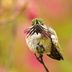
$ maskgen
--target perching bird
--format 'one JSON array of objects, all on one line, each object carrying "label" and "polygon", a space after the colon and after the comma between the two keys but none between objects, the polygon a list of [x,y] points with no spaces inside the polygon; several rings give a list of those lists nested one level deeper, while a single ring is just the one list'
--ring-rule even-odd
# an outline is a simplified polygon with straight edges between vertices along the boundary
[{"label": "perching bird", "polygon": [[63,60],[63,57],[60,52],[59,47],[60,47],[58,41],[57,35],[55,31],[54,32],[54,28],[53,30],[52,28],[48,26],[47,28],[46,24],[45,26],[41,19],[37,18],[36,18],[32,20],[32,26],[26,29],[25,31],[27,36],[26,37],[26,42],[29,48],[34,54],[38,61],[42,64],[43,64],[44,68],[45,68],[46,72],[50,72],[49,71],[45,65],[43,59],[43,55],[45,54],[51,58],[57,60]]}]

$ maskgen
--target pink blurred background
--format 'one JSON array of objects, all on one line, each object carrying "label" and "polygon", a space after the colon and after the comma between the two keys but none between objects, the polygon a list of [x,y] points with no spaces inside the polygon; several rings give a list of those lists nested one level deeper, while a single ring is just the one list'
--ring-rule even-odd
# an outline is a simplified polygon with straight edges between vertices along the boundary
[{"label": "pink blurred background", "polygon": [[0,72],[44,72],[44,68],[43,67],[36,59],[32,52],[29,50],[27,44],[26,46],[25,38],[24,29],[31,25],[31,23],[32,19],[38,17],[44,19],[44,23],[52,27],[56,30],[59,40],[59,42],[62,48],[62,53],[64,57],[64,61],[56,61],[46,56],[44,56],[45,63],[50,71],[51,72],[71,72],[72,70],[72,0],[0,0]]}]

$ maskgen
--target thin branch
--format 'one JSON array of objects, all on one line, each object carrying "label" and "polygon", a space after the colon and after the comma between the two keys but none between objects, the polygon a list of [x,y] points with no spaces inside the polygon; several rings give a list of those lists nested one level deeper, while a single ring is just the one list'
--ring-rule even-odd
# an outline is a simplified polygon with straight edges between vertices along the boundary
[{"label": "thin branch", "polygon": [[37,58],[36,53],[35,55],[36,59],[42,64],[46,71],[46,72],[50,72],[49,71],[45,64],[43,60],[43,56],[42,55],[38,57]]}]

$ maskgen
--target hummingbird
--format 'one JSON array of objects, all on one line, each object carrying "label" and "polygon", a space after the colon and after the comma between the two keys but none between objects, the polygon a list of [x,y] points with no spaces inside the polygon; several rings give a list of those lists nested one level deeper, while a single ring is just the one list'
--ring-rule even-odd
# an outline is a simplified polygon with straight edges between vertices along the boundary
[{"label": "hummingbird", "polygon": [[26,30],[25,28],[26,38],[26,42],[29,48],[34,54],[36,58],[44,67],[46,71],[46,72],[50,72],[49,71],[45,64],[43,59],[43,55],[45,54],[51,58],[55,60],[61,61],[59,60],[64,60],[64,59],[59,49],[60,47],[58,40],[57,34],[56,33],[54,29],[50,27],[45,25],[42,20],[43,19],[37,18],[36,18],[32,20],[32,26],[27,28]]}]

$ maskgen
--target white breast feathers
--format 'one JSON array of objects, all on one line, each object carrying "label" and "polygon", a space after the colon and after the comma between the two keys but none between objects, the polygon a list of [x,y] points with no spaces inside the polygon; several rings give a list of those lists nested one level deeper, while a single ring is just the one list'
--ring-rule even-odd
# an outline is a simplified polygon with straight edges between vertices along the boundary
[{"label": "white breast feathers", "polygon": [[31,51],[32,50],[34,53],[36,51],[36,47],[38,43],[38,39],[41,38],[41,34],[39,32],[38,34],[34,33],[34,34],[30,36],[27,38],[26,37],[26,41]]}]

